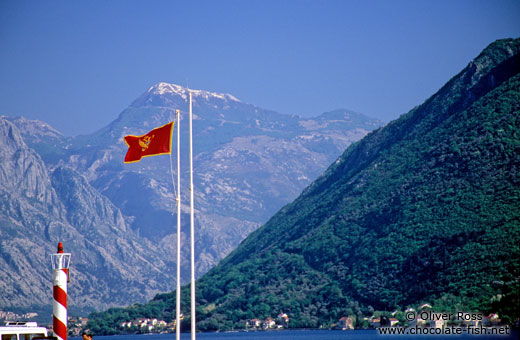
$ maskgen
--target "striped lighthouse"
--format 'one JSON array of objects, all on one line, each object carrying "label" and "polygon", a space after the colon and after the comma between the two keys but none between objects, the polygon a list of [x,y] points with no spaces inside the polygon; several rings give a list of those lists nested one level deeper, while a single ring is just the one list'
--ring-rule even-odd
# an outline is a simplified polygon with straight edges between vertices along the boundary
[{"label": "striped lighthouse", "polygon": [[71,253],[63,253],[63,246],[60,241],[58,245],[57,253],[51,255],[51,258],[53,270],[53,327],[54,335],[60,340],[67,340],[67,286],[69,275],[69,266]]}]

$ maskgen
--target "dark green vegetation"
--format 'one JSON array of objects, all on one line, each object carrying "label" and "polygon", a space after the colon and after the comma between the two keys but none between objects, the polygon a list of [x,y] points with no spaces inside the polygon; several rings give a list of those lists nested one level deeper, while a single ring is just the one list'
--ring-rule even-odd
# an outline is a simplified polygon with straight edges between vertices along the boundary
[{"label": "dark green vegetation", "polygon": [[[499,313],[506,322],[518,318],[520,262],[520,39],[496,41],[426,102],[348,148],[340,158],[292,203],[284,207],[263,226],[244,240],[238,248],[198,281],[198,328],[202,330],[226,329],[243,326],[246,319],[274,317],[281,312],[289,314],[291,327],[313,327],[332,324],[345,315],[369,315],[375,310],[391,310],[429,301],[437,309],[448,312],[457,310]],[[129,313],[164,317],[174,313],[174,293],[159,295],[148,304],[92,315],[92,327],[113,327]],[[188,307],[188,290],[186,286],[183,304]]]}]

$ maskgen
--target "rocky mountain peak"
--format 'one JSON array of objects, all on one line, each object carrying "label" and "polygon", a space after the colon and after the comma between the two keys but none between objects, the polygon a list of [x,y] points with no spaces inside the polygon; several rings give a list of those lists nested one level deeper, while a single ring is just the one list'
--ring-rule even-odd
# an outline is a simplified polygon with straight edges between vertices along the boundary
[{"label": "rocky mountain peak", "polygon": [[17,126],[23,136],[29,136],[33,142],[37,142],[43,139],[60,139],[64,138],[63,134],[48,124],[42,121],[36,120],[28,119],[24,117],[14,117],[0,116],[10,121]]},{"label": "rocky mountain peak", "polygon": [[35,203],[47,205],[52,205],[55,200],[55,193],[47,187],[50,182],[48,174],[42,163],[40,156],[26,145],[18,128],[12,123],[0,116],[0,144],[3,146],[0,149],[0,190],[5,190],[13,196],[19,195],[29,198],[36,199]]},{"label": "rocky mountain peak", "polygon": [[198,90],[192,89],[175,84],[160,82],[150,87],[141,97],[139,97],[131,106],[151,106],[149,105],[157,106],[158,100],[163,102],[160,106],[164,106],[181,101],[183,102],[187,102],[189,93],[191,92],[194,101],[201,100],[208,101],[213,100],[241,102],[238,99],[230,94],[217,93],[204,90]]},{"label": "rocky mountain peak", "polygon": [[18,129],[14,125],[14,124],[7,120],[5,116],[0,116],[0,133],[2,146],[1,151],[1,155],[5,156],[8,152],[12,152],[12,150],[20,145],[24,145],[22,138]]}]

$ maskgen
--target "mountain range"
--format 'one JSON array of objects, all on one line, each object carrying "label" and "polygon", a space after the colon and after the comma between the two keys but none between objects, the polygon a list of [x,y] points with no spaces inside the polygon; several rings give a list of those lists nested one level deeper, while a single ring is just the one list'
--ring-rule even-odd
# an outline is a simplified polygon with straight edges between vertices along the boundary
[{"label": "mountain range", "polygon": [[312,118],[281,114],[244,103],[231,95],[188,89],[173,84],[157,83],[138,98],[109,125],[89,135],[66,137],[44,122],[4,116],[0,117],[1,168],[0,197],[0,258],[2,278],[0,282],[0,308],[50,304],[50,268],[49,257],[60,240],[72,255],[69,306],[83,311],[146,301],[158,293],[169,291],[175,284],[175,209],[174,190],[180,190],[183,203],[182,226],[183,257],[181,262],[183,278],[189,278],[187,187],[174,188],[172,184],[171,159],[167,156],[150,157],[136,164],[122,164],[127,148],[123,141],[123,135],[139,135],[174,119],[174,110],[181,109],[181,140],[182,184],[187,183],[187,93],[191,90],[194,100],[194,144],[197,276],[205,273],[278,209],[293,199],[337,157],[345,147],[380,126],[382,122],[348,110],[328,112]]},{"label": "mountain range", "polygon": [[[330,327],[343,316],[351,316],[358,320],[371,316],[375,310],[385,311],[402,310],[428,302],[438,312],[459,312],[496,313],[507,323],[519,319],[520,289],[520,97],[520,38],[495,41],[425,102],[353,144],[292,202],[281,209],[261,227],[252,233],[232,252],[197,282],[197,327],[201,330],[218,330],[244,328],[246,321],[254,318],[263,319],[285,313],[290,317],[290,327]],[[175,293],[158,295],[147,304],[126,309],[116,309],[93,315],[90,327],[100,332],[117,330],[120,321],[130,314],[135,317],[149,313],[161,317],[175,310]],[[183,313],[189,316],[189,286],[183,288]],[[189,319],[183,322],[189,328]]]}]

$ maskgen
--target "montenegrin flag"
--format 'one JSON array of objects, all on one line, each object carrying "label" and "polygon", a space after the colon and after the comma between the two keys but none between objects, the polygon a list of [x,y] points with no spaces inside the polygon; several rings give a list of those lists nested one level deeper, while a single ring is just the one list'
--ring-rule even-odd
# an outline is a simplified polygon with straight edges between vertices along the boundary
[{"label": "montenegrin flag", "polygon": [[145,157],[171,153],[171,143],[174,121],[152,130],[145,135],[137,136],[129,135],[124,137],[125,142],[129,148],[124,159],[124,163],[130,163],[139,162],[143,156]]}]

